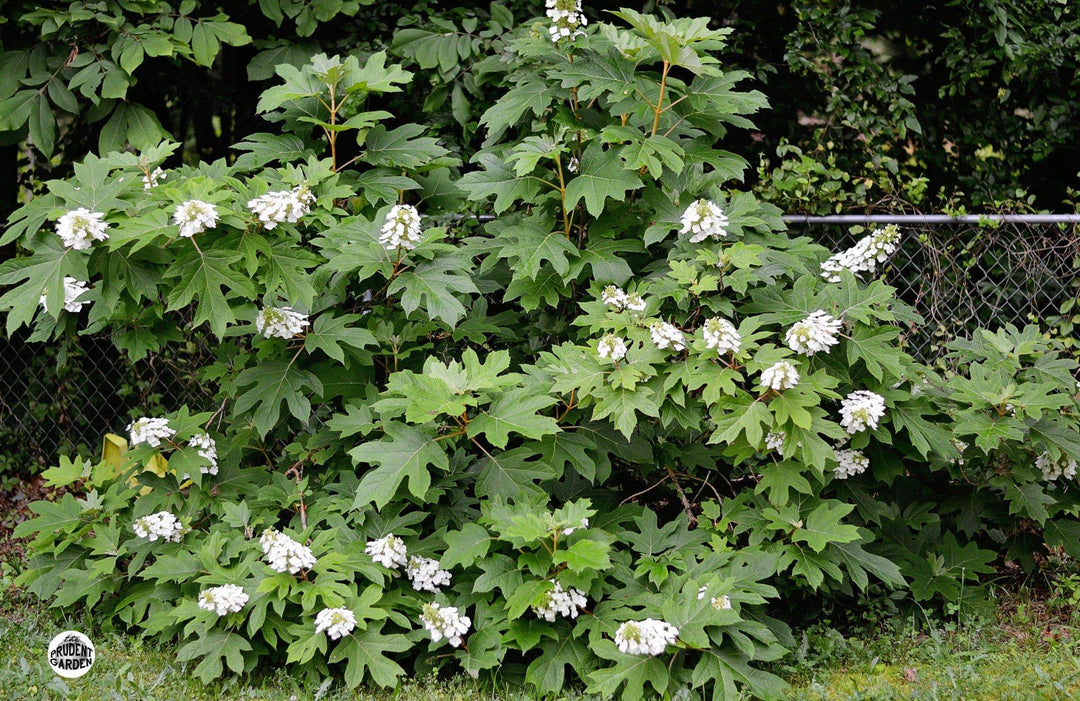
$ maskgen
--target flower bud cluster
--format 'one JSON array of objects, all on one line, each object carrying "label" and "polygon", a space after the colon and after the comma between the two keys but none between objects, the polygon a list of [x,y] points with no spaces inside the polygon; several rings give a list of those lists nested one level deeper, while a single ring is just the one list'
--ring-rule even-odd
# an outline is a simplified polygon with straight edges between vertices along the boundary
[{"label": "flower bud cluster", "polygon": [[849,394],[841,403],[841,426],[845,428],[850,435],[868,429],[876,429],[880,418],[884,415],[886,410],[884,398],[876,393],[864,390],[859,390]]},{"label": "flower bud cluster", "polygon": [[852,449],[845,449],[843,450],[836,450],[835,453],[838,464],[833,471],[834,476],[838,479],[845,479],[865,472],[869,466],[869,460],[861,451]]},{"label": "flower bud cluster", "polygon": [[785,342],[793,351],[810,356],[818,352],[828,352],[830,348],[839,342],[838,336],[843,323],[820,309],[812,313],[803,320],[791,326],[786,333]]},{"label": "flower bud cluster", "polygon": [[330,639],[337,640],[352,632],[355,628],[356,622],[355,614],[351,610],[344,608],[325,608],[316,615],[315,622],[316,626],[315,633],[318,634],[325,631]]},{"label": "flower bud cluster", "polygon": [[316,558],[308,547],[273,529],[266,529],[260,539],[260,544],[263,550],[265,558],[271,568],[278,572],[296,574],[303,570],[311,569],[316,563]]},{"label": "flower bud cluster", "polygon": [[387,214],[380,233],[379,243],[385,250],[393,252],[414,250],[421,239],[421,217],[416,207],[408,204],[400,204],[392,207]]},{"label": "flower bud cluster", "polygon": [[309,213],[316,198],[307,186],[302,185],[290,190],[268,192],[247,202],[247,207],[255,214],[266,230],[271,230],[281,223],[296,223],[304,216]]},{"label": "flower bud cluster", "polygon": [[171,542],[179,542],[184,532],[184,528],[179,519],[171,513],[166,511],[162,511],[139,518],[133,522],[132,528],[136,535],[152,542],[160,539]]},{"label": "flower bud cluster", "polygon": [[219,617],[231,613],[239,612],[249,600],[249,595],[245,593],[241,586],[230,584],[204,589],[199,595],[198,606],[202,609],[216,612]]},{"label": "flower bud cluster", "polygon": [[898,248],[901,236],[899,228],[894,223],[882,228],[876,229],[869,235],[862,238],[852,247],[834,255],[821,264],[821,275],[829,282],[840,282],[840,271],[846,269],[857,275],[863,272],[873,273],[879,263],[885,262]]},{"label": "flower bud cluster", "polygon": [[674,644],[678,635],[679,629],[661,620],[649,618],[642,621],[628,621],[619,626],[614,636],[615,643],[620,651],[627,654],[655,656],[663,653],[669,645]]},{"label": "flower bud cluster", "polygon": [[444,607],[437,603],[432,602],[424,604],[420,619],[425,629],[429,631],[433,642],[438,642],[444,638],[454,647],[461,646],[462,638],[467,632],[471,624],[471,618],[459,614],[457,607]]},{"label": "flower bud cluster", "polygon": [[103,241],[109,238],[107,231],[108,225],[104,220],[105,213],[93,212],[85,208],[78,208],[62,215],[56,223],[55,230],[65,247],[74,250],[88,250],[95,241]]},{"label": "flower bud cluster", "polygon": [[278,338],[289,339],[301,333],[309,324],[308,315],[295,311],[290,307],[275,308],[267,307],[257,313],[255,322],[257,331],[266,338]]},{"label": "flower bud cluster", "polygon": [[[69,312],[75,313],[79,313],[88,302],[81,302],[77,301],[81,295],[89,290],[87,283],[78,280],[71,276],[65,276],[64,281],[64,298],[63,309]],[[47,294],[41,294],[39,301],[40,305],[48,312],[47,301]]]},{"label": "flower bud cluster", "polygon": [[533,607],[533,611],[538,617],[550,622],[554,622],[557,616],[574,619],[579,615],[579,611],[587,605],[587,598],[581,590],[574,588],[564,589],[559,582],[555,581],[553,590],[546,593],[539,603]]},{"label": "flower bud cluster", "polygon": [[684,212],[681,219],[682,227],[680,233],[691,233],[690,243],[696,243],[710,237],[716,240],[726,238],[727,234],[726,228],[729,223],[728,217],[718,205],[708,199],[699,199],[691,204]]},{"label": "flower bud cluster", "polygon": [[174,212],[173,223],[179,227],[179,233],[181,237],[190,238],[216,226],[219,219],[216,205],[193,199],[184,202],[177,206]]}]

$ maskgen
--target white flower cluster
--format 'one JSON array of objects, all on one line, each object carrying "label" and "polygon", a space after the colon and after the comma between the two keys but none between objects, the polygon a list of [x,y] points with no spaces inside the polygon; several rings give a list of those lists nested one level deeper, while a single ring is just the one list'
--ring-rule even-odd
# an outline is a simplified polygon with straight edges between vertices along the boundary
[{"label": "white flower cluster", "polygon": [[260,539],[260,544],[269,565],[274,571],[295,574],[303,570],[311,569],[316,563],[316,558],[308,547],[271,528],[264,531]]},{"label": "white flower cluster", "polygon": [[[731,598],[726,594],[716,597],[712,597],[710,600],[710,604],[714,609],[721,610],[728,610],[732,608]],[[699,590],[698,595],[698,600],[702,600],[706,596],[708,587],[703,585]]]},{"label": "white flower cluster", "polygon": [[128,429],[130,436],[130,445],[133,447],[144,443],[154,448],[159,447],[162,441],[170,438],[177,432],[170,427],[166,418],[159,418],[143,417],[129,424]]},{"label": "white flower cluster", "polygon": [[1042,473],[1044,481],[1052,481],[1062,477],[1069,479],[1075,478],[1077,471],[1077,462],[1063,453],[1057,460],[1053,459],[1049,451],[1045,451],[1036,458],[1036,466]]},{"label": "white flower cluster", "polygon": [[585,33],[581,28],[587,25],[587,20],[583,12],[580,0],[546,0],[547,16],[552,20],[552,24],[549,28],[549,33],[552,41],[556,42],[564,38],[573,39],[580,35],[584,37]]},{"label": "white flower cluster", "polygon": [[572,173],[577,173],[579,169],[580,165],[579,159],[575,156],[572,156],[569,161],[567,166],[567,170]]},{"label": "white flower cluster", "polygon": [[566,527],[562,531],[563,536],[569,536],[574,532],[579,529],[583,529],[588,528],[589,524],[589,518],[582,518],[577,526]]},{"label": "white flower cluster", "polygon": [[366,544],[365,551],[376,562],[390,569],[396,569],[407,565],[407,553],[405,544],[401,539],[396,537],[391,533],[382,538],[370,541]]},{"label": "white flower cluster", "polygon": [[644,311],[646,307],[644,299],[638,294],[629,294],[616,285],[609,285],[604,288],[601,296],[601,300],[605,305],[610,306],[618,310],[628,309],[632,311]]},{"label": "white flower cluster", "polygon": [[786,333],[785,342],[793,351],[810,356],[818,352],[828,352],[830,348],[839,342],[838,335],[843,323],[820,309],[812,313],[803,320],[791,326]]},{"label": "white flower cluster", "polygon": [[951,463],[962,467],[965,463],[964,454],[969,447],[967,443],[954,437],[950,439],[950,440],[959,453],[959,456],[950,460]]},{"label": "white flower cluster", "polygon": [[727,236],[726,228],[730,220],[720,207],[710,200],[700,199],[691,204],[684,212],[681,219],[682,225],[681,233],[691,233],[690,243],[697,243],[709,237],[718,240]]},{"label": "white flower cluster", "polygon": [[614,636],[614,640],[619,650],[626,654],[655,656],[663,653],[669,645],[674,644],[679,632],[677,628],[661,620],[649,618],[642,621],[628,621],[619,626]]},{"label": "white flower cluster", "polygon": [[203,590],[199,595],[198,606],[202,609],[216,612],[219,617],[230,613],[239,612],[249,600],[249,595],[245,593],[240,586],[232,584],[221,585]]},{"label": "white flower cluster", "polygon": [[[89,289],[87,283],[81,281],[71,276],[65,276],[64,281],[64,300],[63,309],[69,312],[78,313],[89,302],[81,302],[77,301],[79,297]],[[40,305],[48,312],[47,301],[47,294],[42,294],[39,300]]]},{"label": "white flower cluster", "polygon": [[471,625],[471,618],[459,614],[457,607],[443,607],[433,602],[424,604],[420,619],[424,626],[430,633],[433,642],[438,642],[445,637],[452,646],[457,647],[461,645],[462,639]]},{"label": "white flower cluster", "polygon": [[435,593],[441,592],[441,586],[449,586],[451,579],[451,573],[440,568],[438,560],[416,556],[412,556],[406,569],[406,573],[415,591],[427,591]]},{"label": "white flower cluster", "polygon": [[885,413],[886,409],[883,397],[873,392],[861,390],[850,393],[842,402],[840,411],[842,418],[840,423],[850,435],[868,429],[877,429],[879,420]]},{"label": "white flower cluster", "polygon": [[352,632],[355,628],[356,622],[355,614],[351,610],[344,608],[325,608],[316,615],[315,621],[316,627],[314,633],[318,634],[325,631],[330,639],[337,640]]},{"label": "white flower cluster", "polygon": [[200,200],[193,199],[184,202],[177,206],[174,212],[173,223],[179,227],[179,236],[187,238],[192,237],[216,226],[219,218],[216,206]]},{"label": "white flower cluster", "polygon": [[599,342],[597,348],[597,353],[601,359],[609,359],[616,362],[625,358],[627,350],[625,340],[614,334],[606,334]]},{"label": "white flower cluster", "polygon": [[311,206],[315,201],[315,197],[305,184],[291,190],[277,191],[272,191],[251,200],[247,204],[248,208],[252,211],[267,230],[271,230],[281,223],[295,223],[310,212]]},{"label": "white flower cluster", "polygon": [[142,179],[144,186],[146,190],[156,187],[159,183],[159,181],[165,179],[168,175],[159,167],[157,167],[152,171],[145,173]]},{"label": "white flower cluster", "polygon": [[658,349],[662,350],[670,347],[676,351],[683,351],[686,347],[686,342],[682,331],[670,323],[661,321],[654,321],[650,326],[650,332],[652,340]]},{"label": "white flower cluster", "polygon": [[793,364],[787,361],[780,361],[762,371],[760,379],[762,385],[772,390],[781,391],[797,386],[800,378],[797,370]]},{"label": "white flower cluster", "polygon": [[782,431],[774,431],[768,433],[765,438],[765,445],[768,450],[778,451],[781,450],[786,439],[786,433]]},{"label": "white flower cluster", "polygon": [[717,350],[718,354],[737,353],[741,345],[741,336],[731,322],[719,317],[713,317],[705,321],[703,328],[703,333],[707,348]]},{"label": "white flower cluster", "polygon": [[198,455],[208,461],[208,465],[200,466],[200,473],[215,475],[218,473],[218,462],[216,446],[216,441],[206,433],[200,433],[193,436],[189,441],[189,446],[196,448]]},{"label": "white flower cluster", "polygon": [[258,312],[255,320],[257,331],[266,338],[278,338],[289,339],[302,332],[309,324],[308,315],[295,311],[290,307],[275,308],[267,307]]},{"label": "white flower cluster", "polygon": [[876,229],[869,235],[861,239],[851,248],[833,255],[821,265],[821,274],[829,282],[840,282],[840,271],[846,269],[857,275],[862,272],[873,273],[879,262],[884,262],[898,248],[901,235],[897,225],[890,224],[882,229]]},{"label": "white flower cluster", "polygon": [[421,217],[416,207],[408,204],[400,204],[392,207],[387,214],[379,238],[379,242],[386,251],[412,251],[421,240]]},{"label": "white flower cluster", "polygon": [[158,539],[174,542],[180,542],[184,529],[179,519],[168,511],[162,511],[157,513],[145,516],[138,519],[133,523],[132,528],[136,535],[152,542]]},{"label": "white flower cluster", "polygon": [[579,610],[587,606],[587,599],[584,593],[580,590],[572,587],[565,591],[560,583],[555,581],[553,590],[546,593],[539,604],[533,607],[534,612],[538,617],[552,623],[558,616],[574,619],[579,615]]},{"label": "white flower cluster", "polygon": [[104,213],[98,212],[92,212],[85,208],[80,208],[67,212],[58,219],[55,230],[65,247],[74,250],[85,250],[90,248],[94,241],[103,241],[109,238],[107,231],[108,225],[104,220]]},{"label": "white flower cluster", "polygon": [[838,462],[837,467],[833,469],[834,476],[838,479],[845,479],[860,474],[868,469],[869,465],[869,460],[861,451],[852,449],[835,450],[835,455]]}]

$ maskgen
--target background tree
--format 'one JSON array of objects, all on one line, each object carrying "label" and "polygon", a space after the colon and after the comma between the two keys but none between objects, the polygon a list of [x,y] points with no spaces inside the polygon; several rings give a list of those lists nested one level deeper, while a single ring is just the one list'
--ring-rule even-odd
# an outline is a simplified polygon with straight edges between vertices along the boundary
[{"label": "background tree", "polygon": [[[1076,186],[1080,98],[1080,11],[1074,3],[1025,0],[958,0],[906,6],[876,1],[747,3],[682,0],[659,5],[662,11],[680,15],[711,15],[713,26],[737,28],[725,59],[755,74],[769,92],[772,109],[761,116],[752,139],[739,134],[724,145],[754,162],[767,159],[755,176],[766,197],[809,212],[864,206],[883,200],[932,208],[946,202],[978,207],[1032,193],[1037,207],[1061,209]],[[480,58],[518,18],[537,14],[543,3],[519,0],[483,7],[464,2],[419,2],[405,8],[361,0],[244,0],[237,2],[111,0],[107,2],[8,2],[0,37],[0,212],[10,213],[21,190],[35,190],[44,179],[93,150],[146,146],[166,135],[185,144],[170,163],[237,156],[228,147],[262,127],[254,109],[278,62],[301,65],[317,51],[368,53],[393,38],[393,53],[425,69],[425,77],[400,98],[401,113],[420,108],[430,113],[451,150],[466,152],[482,146],[475,122],[493,100]],[[617,4],[603,1],[584,8],[595,22]],[[813,189],[814,196],[792,196],[802,189]]]}]

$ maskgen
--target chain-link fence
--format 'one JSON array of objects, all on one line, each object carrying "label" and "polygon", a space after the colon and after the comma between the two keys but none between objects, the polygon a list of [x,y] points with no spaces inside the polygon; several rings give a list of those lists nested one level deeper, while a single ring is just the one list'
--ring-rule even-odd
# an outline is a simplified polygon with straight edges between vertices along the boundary
[{"label": "chain-link fence", "polygon": [[[949,339],[967,335],[975,328],[1035,322],[1050,330],[1071,334],[1070,307],[1080,291],[1080,221],[1063,224],[1042,221],[1012,220],[983,225],[942,219],[902,222],[903,244],[882,270],[883,277],[926,321],[918,328],[905,328],[902,339],[908,351],[925,362],[935,362]],[[25,333],[0,341],[0,437],[4,461],[26,461],[26,466],[10,465],[17,472],[35,471],[31,465],[50,465],[60,453],[96,453],[103,433],[123,430],[133,412],[147,414],[172,411],[184,404],[201,409],[211,405],[212,391],[197,380],[196,370],[211,358],[210,344],[195,338],[166,354],[158,354],[133,364],[126,361],[107,336],[78,337],[55,344],[27,344]],[[834,251],[851,245],[873,225],[858,226],[836,218],[788,218],[793,235],[807,235]]]},{"label": "chain-link fence", "polygon": [[35,466],[52,464],[59,454],[98,454],[104,433],[123,431],[133,411],[150,414],[174,411],[184,404],[196,407],[208,406],[213,393],[197,380],[196,370],[210,359],[209,345],[196,339],[178,348],[131,364],[106,335],[75,337],[48,343],[28,343],[25,328],[10,338],[0,337],[0,459],[0,474],[35,472]]},{"label": "chain-link fence", "polygon": [[[885,282],[898,289],[898,296],[917,310],[924,322],[921,326],[905,328],[901,340],[909,353],[926,363],[933,363],[944,351],[944,345],[956,337],[968,337],[976,327],[995,329],[1009,322],[1019,327],[1033,322],[1054,333],[1071,334],[1070,309],[1080,291],[1080,217],[1070,216],[1055,217],[1005,217],[981,222],[956,221],[944,216],[930,217],[892,217],[904,233],[900,248],[879,271]],[[851,226],[849,217],[788,218],[792,235],[805,234],[834,251],[847,248],[873,228],[891,218],[882,216],[878,222]]]}]

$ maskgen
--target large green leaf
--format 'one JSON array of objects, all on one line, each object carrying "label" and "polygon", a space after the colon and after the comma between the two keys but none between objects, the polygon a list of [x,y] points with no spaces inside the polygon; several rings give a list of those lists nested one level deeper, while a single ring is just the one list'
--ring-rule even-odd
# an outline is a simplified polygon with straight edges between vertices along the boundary
[{"label": "large green leaf", "polygon": [[244,257],[238,251],[211,250],[203,251],[196,248],[179,256],[165,273],[166,279],[176,279],[175,286],[167,298],[168,310],[180,310],[193,301],[198,302],[192,323],[196,326],[208,321],[213,333],[220,338],[224,335],[226,326],[236,319],[224,290],[246,299],[252,299],[255,295],[255,287],[251,279],[232,266]]},{"label": "large green leaf", "polygon": [[525,276],[534,281],[543,266],[546,262],[559,275],[565,277],[570,268],[569,260],[577,257],[578,251],[561,230],[552,231],[539,221],[530,219],[499,229],[497,237],[501,245],[498,251],[498,257],[510,260],[514,277]]},{"label": "large green leaf", "polygon": [[309,353],[319,350],[340,363],[345,363],[345,348],[362,349],[370,345],[378,345],[378,341],[370,331],[350,325],[362,319],[361,315],[355,314],[335,315],[329,312],[324,312],[315,321],[312,330],[307,333],[304,340],[306,349]]},{"label": "large green leaf", "polygon": [[373,502],[380,509],[393,499],[401,483],[407,479],[410,493],[422,500],[431,483],[429,465],[445,471],[450,468],[447,455],[432,433],[416,427],[394,422],[384,424],[385,434],[381,439],[364,443],[347,452],[356,464],[367,463],[378,467],[364,474],[358,487],[353,506],[358,509]]},{"label": "large green leaf", "polygon": [[309,421],[311,414],[311,404],[309,394],[322,394],[323,386],[318,376],[307,370],[298,367],[294,362],[277,360],[264,362],[242,372],[236,381],[238,387],[252,388],[237,394],[234,413],[241,416],[253,409],[252,422],[261,435],[265,436],[277,424],[280,414],[281,403],[285,402],[291,415],[305,423]]},{"label": "large green leaf", "polygon": [[470,437],[484,435],[491,444],[504,449],[509,439],[509,433],[516,433],[529,438],[538,439],[545,435],[556,433],[560,430],[557,422],[553,417],[537,414],[539,410],[552,406],[558,401],[551,396],[535,394],[531,389],[526,388],[501,394],[490,406],[469,422],[467,430]]},{"label": "large green leaf", "polygon": [[366,149],[366,158],[372,165],[404,168],[419,168],[449,152],[439,144],[435,138],[423,135],[428,131],[427,127],[416,124],[407,124],[389,131],[382,125],[374,126],[367,134],[363,145]]},{"label": "large green leaf", "polygon": [[412,270],[408,270],[395,278],[387,290],[388,294],[401,293],[401,305],[408,315],[414,312],[423,304],[429,318],[442,320],[452,327],[465,315],[466,308],[454,293],[465,294],[478,293],[475,283],[467,274],[469,267],[460,260],[453,257],[443,257],[435,260],[422,263]]},{"label": "large green leaf", "polygon": [[186,662],[201,658],[203,660],[194,668],[194,674],[206,684],[223,673],[223,660],[230,670],[236,673],[244,672],[245,666],[245,658],[244,653],[252,650],[251,644],[242,636],[235,632],[214,629],[183,645],[177,650],[177,661]]},{"label": "large green leaf", "polygon": [[854,509],[854,505],[832,501],[819,504],[805,519],[805,524],[795,529],[790,539],[797,542],[804,542],[816,552],[821,552],[829,543],[846,543],[859,538],[858,527],[841,523],[841,519]]},{"label": "large green leaf", "polygon": [[28,257],[11,260],[0,266],[0,285],[11,286],[0,298],[0,310],[7,310],[6,327],[9,335],[25,324],[29,324],[38,310],[40,296],[46,294],[47,306],[52,316],[59,316],[63,309],[65,297],[64,288],[64,277],[71,276],[83,281],[88,279],[85,253],[64,248],[58,237],[46,234],[37,238],[30,245],[33,254]]},{"label": "large green leaf", "polygon": [[595,665],[595,658],[582,640],[569,635],[564,635],[555,640],[545,640],[541,645],[541,654],[531,662],[526,670],[526,682],[535,685],[540,694],[557,694],[564,691],[567,677],[566,670],[568,666],[579,678],[583,678]]},{"label": "large green leaf", "polygon": [[531,111],[538,116],[546,110],[554,96],[554,91],[541,80],[529,80],[507,91],[481,116],[479,123],[488,128],[488,134],[484,145],[486,146],[496,142],[510,126],[518,124],[527,112]]},{"label": "large green leaf", "polygon": [[465,523],[460,530],[446,532],[444,536],[446,548],[442,555],[440,562],[442,567],[447,569],[459,565],[470,568],[476,561],[485,557],[493,540],[488,531],[478,524],[472,523]]},{"label": "large green leaf", "polygon": [[565,196],[567,209],[574,208],[583,198],[589,213],[595,217],[603,213],[605,199],[610,198],[620,201],[625,199],[627,191],[642,187],[642,182],[634,171],[624,170],[625,166],[614,150],[605,151],[597,141],[583,152],[578,174],[566,184]]},{"label": "large green leaf", "polygon": [[537,486],[537,482],[554,478],[556,472],[550,465],[538,459],[530,448],[518,448],[508,451],[489,453],[475,464],[478,475],[475,489],[477,496],[511,498],[518,499],[543,494],[542,490]]},{"label": "large green leaf", "polygon": [[406,671],[396,662],[388,656],[389,653],[404,652],[412,647],[412,643],[405,636],[398,633],[385,633],[381,631],[382,626],[376,627],[369,626],[366,630],[355,632],[339,642],[327,660],[331,663],[346,660],[345,681],[352,688],[359,687],[368,678],[379,686],[387,688],[395,686],[398,678]]},{"label": "large green leaf", "polygon": [[465,174],[458,182],[459,186],[469,193],[470,198],[477,201],[482,201],[493,195],[495,196],[494,211],[500,213],[510,208],[517,201],[534,202],[539,194],[542,183],[537,178],[530,176],[518,176],[512,167],[496,153],[488,152],[480,152],[473,158],[473,162],[478,162],[483,169]]},{"label": "large green leaf", "polygon": [[[604,698],[613,698],[617,696],[625,701],[639,701],[645,694],[645,685],[651,685],[656,696],[664,696],[668,693],[669,673],[666,663],[657,657],[623,654],[616,651],[612,643],[604,640],[599,654],[603,657],[617,661],[614,666],[598,669],[588,674],[588,691],[599,695]],[[620,694],[619,687],[624,687]]]}]

